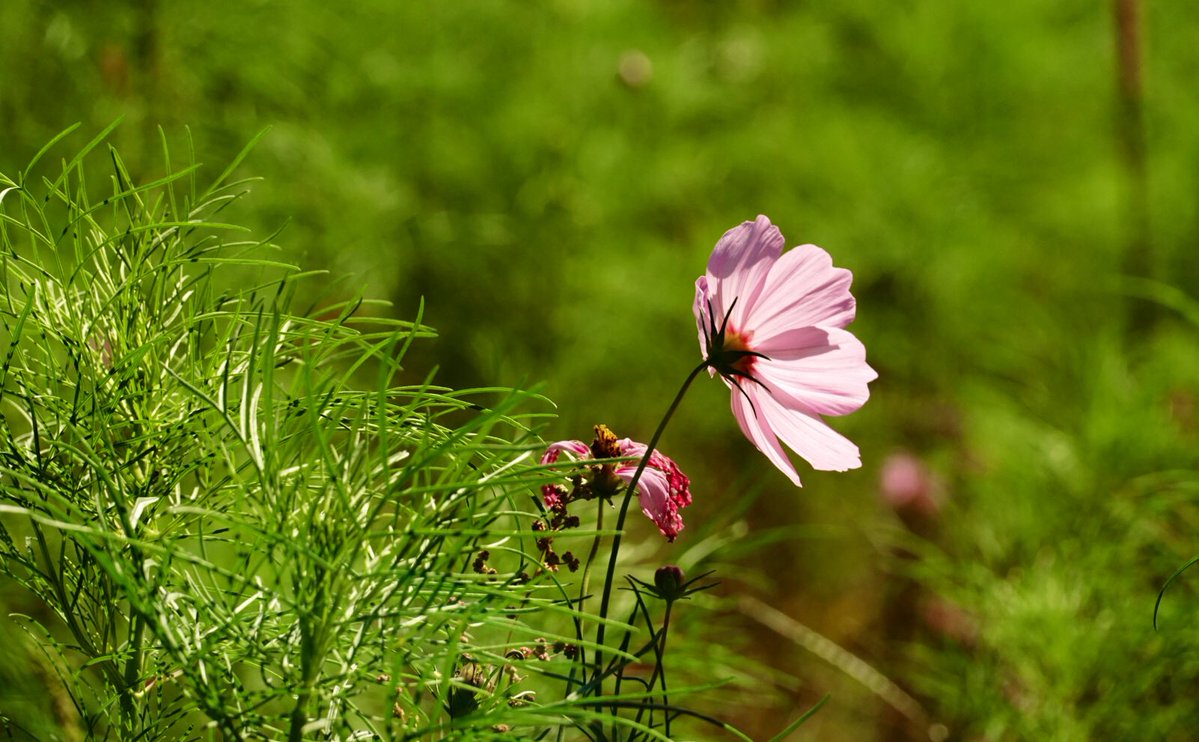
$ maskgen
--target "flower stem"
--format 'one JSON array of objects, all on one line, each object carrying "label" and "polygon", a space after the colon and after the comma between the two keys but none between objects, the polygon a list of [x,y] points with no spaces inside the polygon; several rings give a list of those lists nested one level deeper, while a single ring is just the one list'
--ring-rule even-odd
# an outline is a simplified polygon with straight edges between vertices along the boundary
[{"label": "flower stem", "polygon": [[599,532],[603,529],[604,504],[601,498],[597,498],[598,505],[597,510],[596,529],[597,533],[592,542],[584,567],[578,603],[581,609],[588,592],[591,568],[597,554],[602,537]]},{"label": "flower stem", "polygon": [[[662,690],[662,704],[665,711],[664,732],[668,738],[670,734],[670,709],[664,660],[667,636],[670,624],[671,612],[674,603],[673,599],[666,602],[665,612],[656,650],[656,664],[647,686],[651,691],[656,681],[660,679]],[[651,725],[652,723],[652,711],[651,713]]]},{"label": "flower stem", "polygon": [[[706,359],[688,375],[666,412],[650,440],[634,474],[625,489],[613,539],[604,584],[596,636],[595,667],[595,677],[599,677],[603,671],[603,652],[606,624],[624,525],[629,505],[638,483],[668,423],[681,402],[687,390],[699,373],[708,367],[709,363]],[[602,685],[596,684],[596,695],[602,695]]]},{"label": "flower stem", "polygon": [[[597,504],[596,533],[585,562],[578,600],[578,609],[581,616],[583,606],[588,594],[592,566],[597,555],[602,537],[599,532],[602,531],[604,516],[604,503],[602,498],[596,498]],[[576,660],[580,665],[572,665],[572,669],[566,685],[566,694],[570,695],[574,682],[575,668],[579,667],[582,671],[581,684],[586,683],[586,661],[585,648],[582,643],[582,636],[581,629],[577,629],[580,641]]]}]

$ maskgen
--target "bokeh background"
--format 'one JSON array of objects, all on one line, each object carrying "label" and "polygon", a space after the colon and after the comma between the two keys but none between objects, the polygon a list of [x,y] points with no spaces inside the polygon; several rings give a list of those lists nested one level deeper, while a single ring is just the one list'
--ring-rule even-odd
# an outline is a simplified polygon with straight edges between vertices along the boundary
[{"label": "bokeh background", "polygon": [[[853,326],[880,375],[866,408],[833,424],[862,446],[863,468],[843,475],[800,470],[806,487],[796,491],[738,433],[721,383],[698,384],[661,444],[693,478],[696,501],[679,544],[638,558],[721,563],[721,611],[741,630],[727,644],[762,666],[758,688],[718,709],[765,739],[826,693],[832,698],[795,739],[1192,739],[1199,729],[1199,660],[1193,625],[1199,576],[1184,575],[1169,588],[1156,632],[1151,619],[1160,587],[1199,550],[1199,302],[1199,3],[1116,0],[711,2],[606,0],[395,2],[84,0],[3,0],[0,4],[0,172],[15,173],[57,132],[78,121],[77,147],[120,116],[111,140],[136,174],[161,174],[161,132],[176,151],[190,139],[214,176],[260,130],[271,127],[241,171],[262,178],[235,218],[276,239],[288,260],[344,277],[344,290],[392,300],[395,315],[411,319],[420,307],[442,337],[413,353],[411,373],[454,386],[537,385],[559,406],[546,438],[586,438],[597,421],[644,441],[699,353],[691,310],[694,280],[722,231],[764,212],[793,244],[817,242],[854,273],[860,316]],[[782,625],[742,596],[753,595],[789,617]]]}]

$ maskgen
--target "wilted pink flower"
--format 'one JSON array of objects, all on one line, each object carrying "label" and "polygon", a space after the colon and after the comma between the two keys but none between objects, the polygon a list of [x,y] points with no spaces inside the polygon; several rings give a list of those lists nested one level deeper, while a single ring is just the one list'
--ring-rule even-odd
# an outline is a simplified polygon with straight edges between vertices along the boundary
[{"label": "wilted pink flower", "polygon": [[833,266],[829,254],[815,245],[802,245],[783,254],[784,238],[766,216],[727,231],[714,248],[705,275],[697,279],[694,309],[702,348],[711,374],[719,373],[732,391],[733,412],[745,436],[798,486],[801,481],[779,439],[817,469],[843,471],[861,466],[858,447],[825,424],[821,415],[844,415],[859,409],[869,397],[867,384],[878,376],[866,362],[864,345],[844,329],[855,317],[855,301],[849,290],[853,274]]},{"label": "wilted pink flower", "polygon": [[[577,463],[596,459],[627,458],[631,460],[610,464],[592,464],[585,467],[585,472],[575,482],[574,491],[568,491],[559,485],[544,485],[543,492],[547,508],[556,509],[575,499],[591,499],[596,496],[610,497],[631,481],[647,449],[647,445],[627,439],[618,439],[606,426],[597,425],[595,441],[590,446],[578,440],[561,441],[551,444],[541,459],[542,464],[556,463],[564,452]],[[691,504],[688,478],[671,459],[654,450],[638,482],[637,493],[642,511],[653,521],[668,540],[673,541],[685,527],[679,510]]]}]

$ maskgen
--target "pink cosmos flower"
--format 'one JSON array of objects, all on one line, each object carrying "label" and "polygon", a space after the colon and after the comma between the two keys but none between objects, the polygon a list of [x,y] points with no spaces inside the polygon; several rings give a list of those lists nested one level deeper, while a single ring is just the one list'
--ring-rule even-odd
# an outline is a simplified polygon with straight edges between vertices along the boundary
[{"label": "pink cosmos flower", "polygon": [[719,373],[732,392],[732,410],[744,435],[799,487],[800,479],[781,443],[785,444],[819,470],[843,471],[861,466],[858,447],[825,424],[821,415],[844,415],[859,409],[869,397],[867,384],[878,376],[865,360],[865,347],[845,327],[855,318],[855,302],[849,290],[853,275],[848,270],[835,268],[828,253],[815,245],[801,245],[783,254],[784,238],[766,216],[728,230],[715,246],[705,274],[697,279],[694,308],[702,349],[712,375]]},{"label": "pink cosmos flower", "polygon": [[[595,441],[590,446],[578,440],[561,441],[551,444],[541,459],[542,464],[557,463],[564,452],[577,463],[597,459],[628,458],[632,460],[609,464],[590,464],[582,475],[574,480],[574,489],[570,491],[560,485],[550,484],[542,487],[546,507],[556,511],[562,510],[570,502],[577,499],[591,499],[597,496],[610,497],[631,481],[647,449],[646,445],[626,438],[618,439],[606,426],[597,425]],[[642,511],[650,518],[669,541],[673,541],[685,527],[679,510],[691,504],[688,478],[670,458],[654,450],[638,483],[637,493]]]}]

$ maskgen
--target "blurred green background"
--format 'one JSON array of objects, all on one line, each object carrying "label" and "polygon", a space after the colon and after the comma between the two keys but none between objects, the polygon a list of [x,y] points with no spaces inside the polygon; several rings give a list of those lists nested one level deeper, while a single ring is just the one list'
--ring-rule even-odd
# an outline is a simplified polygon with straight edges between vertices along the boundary
[{"label": "blurred green background", "polygon": [[1199,303],[1199,4],[1030,0],[1003,3],[852,0],[713,2],[599,0],[322,3],[322,2],[0,1],[0,171],[13,174],[56,132],[80,120],[73,147],[122,116],[111,141],[144,177],[161,173],[160,125],[175,148],[189,131],[213,176],[263,127],[272,127],[241,171],[265,178],[235,217],[265,234],[287,222],[278,240],[289,260],[348,276],[343,291],[391,299],[398,317],[413,318],[421,299],[441,338],[413,353],[414,377],[438,366],[438,380],[454,386],[541,384],[561,413],[546,438],[588,438],[595,422],[644,441],[699,354],[691,308],[694,280],[722,231],[764,212],[793,244],[816,242],[855,273],[859,335],[880,375],[865,409],[833,424],[862,446],[863,468],[845,475],[800,470],[806,488],[797,491],[739,435],[720,382],[697,385],[661,444],[694,479],[693,534],[752,496],[748,532],[784,537],[761,548],[731,549],[722,578],[730,612],[750,592],[862,658],[916,701],[872,691],[744,610],[745,650],[798,680],[727,711],[755,735],[768,736],[827,691],[833,698],[796,739],[1189,739],[1199,726],[1199,660],[1191,626],[1199,574],[1171,586],[1156,633],[1150,620],[1159,587],[1198,550]]}]

